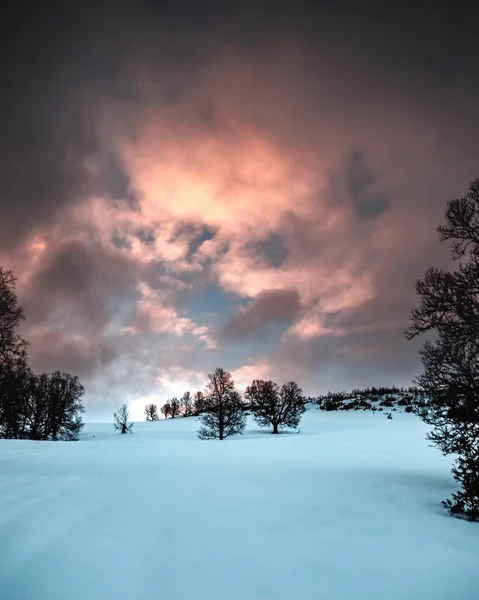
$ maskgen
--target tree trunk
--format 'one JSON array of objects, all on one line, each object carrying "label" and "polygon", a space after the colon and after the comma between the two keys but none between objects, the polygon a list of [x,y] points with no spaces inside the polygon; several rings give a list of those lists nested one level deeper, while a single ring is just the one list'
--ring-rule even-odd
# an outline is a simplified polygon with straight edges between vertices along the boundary
[{"label": "tree trunk", "polygon": [[278,434],[279,433],[278,429],[278,425],[279,424],[275,423],[273,425],[274,428],[272,433],[274,434]]}]

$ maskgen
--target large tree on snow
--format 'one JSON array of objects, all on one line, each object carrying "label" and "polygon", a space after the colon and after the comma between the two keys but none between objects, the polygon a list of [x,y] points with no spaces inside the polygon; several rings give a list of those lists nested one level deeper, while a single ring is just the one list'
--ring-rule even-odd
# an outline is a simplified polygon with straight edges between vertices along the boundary
[{"label": "large tree on snow", "polygon": [[243,433],[246,421],[242,408],[240,395],[235,389],[233,380],[230,373],[221,368],[217,368],[214,373],[209,375],[209,381],[206,386],[204,395],[208,408],[208,412],[204,414],[201,419],[202,424],[198,432],[199,439],[218,439],[222,440],[229,436]]},{"label": "large tree on snow", "polygon": [[296,428],[299,424],[302,415],[305,411],[305,400],[301,389],[298,384],[292,381],[285,384],[280,388],[276,383],[272,381],[254,380],[250,386],[248,386],[245,392],[245,397],[251,404],[255,406],[253,417],[258,424],[263,427],[272,426],[274,434],[278,434],[280,428]]}]

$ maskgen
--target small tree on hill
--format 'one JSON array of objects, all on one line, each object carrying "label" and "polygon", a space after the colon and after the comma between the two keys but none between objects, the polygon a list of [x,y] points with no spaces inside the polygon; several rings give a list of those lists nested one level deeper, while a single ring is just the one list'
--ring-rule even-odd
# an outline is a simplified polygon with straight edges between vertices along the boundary
[{"label": "small tree on hill", "polygon": [[159,417],[157,407],[155,404],[150,404],[146,405],[144,410],[145,416],[145,420],[148,421],[158,421]]},{"label": "small tree on hill", "polygon": [[206,407],[206,401],[203,392],[199,391],[197,391],[194,395],[194,414],[198,415],[205,411]]},{"label": "small tree on hill", "polygon": [[419,307],[412,312],[412,325],[406,332],[406,337],[410,339],[424,332],[435,331],[435,341],[426,341],[420,353],[424,370],[417,380],[429,399],[417,411],[419,415],[432,429],[427,437],[445,454],[459,454],[453,473],[455,478],[462,485],[462,490],[453,496],[454,503],[449,500],[444,503],[452,514],[461,514],[471,520],[479,520],[479,260],[479,178],[470,184],[470,189],[464,198],[450,200],[446,210],[446,225],[438,228],[441,241],[450,240],[453,259],[461,261],[453,272],[448,272],[431,267],[426,273],[423,279],[416,282],[416,292],[420,298]]},{"label": "small tree on hill", "polygon": [[252,418],[261,426],[264,427],[271,425],[273,429],[272,433],[278,434],[281,427],[294,428],[298,427],[302,415],[305,411],[305,400],[302,391],[295,382],[289,382],[280,387],[272,381],[255,380],[251,385],[247,387],[245,394],[246,399],[252,404],[257,406]]},{"label": "small tree on hill", "polygon": [[205,396],[208,406],[208,412],[204,414],[201,419],[202,425],[198,431],[198,437],[201,439],[218,439],[222,440],[229,436],[243,433],[246,422],[246,418],[242,410],[241,397],[238,392],[234,390],[234,383],[231,374],[225,371],[221,368],[217,368],[214,373],[209,375],[209,381],[206,386],[205,392]]},{"label": "small tree on hill", "polygon": [[169,402],[166,402],[161,408],[160,410],[164,417],[166,419],[171,416],[171,406]]},{"label": "small tree on hill", "polygon": [[170,414],[171,418],[175,418],[175,417],[179,416],[181,407],[180,401],[175,397],[173,397],[169,402],[170,407],[171,409]]},{"label": "small tree on hill", "polygon": [[121,434],[132,433],[133,423],[129,423],[130,413],[127,404],[123,404],[114,414],[114,426],[115,430],[120,431]]},{"label": "small tree on hill", "polygon": [[185,392],[180,401],[180,407],[183,417],[187,417],[192,415],[193,413],[193,401],[191,395],[189,391],[188,391],[186,392]]}]

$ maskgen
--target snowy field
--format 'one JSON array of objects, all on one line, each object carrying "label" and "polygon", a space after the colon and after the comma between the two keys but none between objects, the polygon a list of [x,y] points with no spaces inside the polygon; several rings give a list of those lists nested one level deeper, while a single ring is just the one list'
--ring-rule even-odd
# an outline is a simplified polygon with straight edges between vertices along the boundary
[{"label": "snowy field", "polygon": [[426,445],[423,425],[414,415],[394,413],[394,420],[387,420],[384,413],[352,412],[324,412],[312,409],[304,415],[300,434],[271,435],[250,423],[246,435],[222,441],[200,441],[196,438],[197,418],[177,419],[154,423],[136,423],[133,435],[119,436],[110,424],[87,425],[79,443],[0,440],[0,599],[5,600],[450,600],[479,600],[479,525],[447,517],[440,504],[455,488],[450,472],[450,460]]}]

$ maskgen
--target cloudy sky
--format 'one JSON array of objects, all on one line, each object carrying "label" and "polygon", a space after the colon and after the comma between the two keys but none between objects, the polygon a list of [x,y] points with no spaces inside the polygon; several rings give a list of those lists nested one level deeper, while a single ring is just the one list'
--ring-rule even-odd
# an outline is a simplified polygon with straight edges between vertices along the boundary
[{"label": "cloudy sky", "polygon": [[307,394],[375,384],[407,385],[418,371],[417,345],[402,336],[415,301],[413,285],[429,265],[448,266],[447,247],[438,243],[435,229],[441,222],[446,200],[465,194],[469,181],[479,176],[479,69],[476,22],[455,3],[454,10],[393,8],[387,3],[307,2],[166,2],[122,1],[65,3],[64,13],[11,9],[2,41],[9,63],[1,72],[0,265],[16,271],[20,299],[27,317],[22,333],[29,339],[32,366],[38,371],[60,369],[79,374],[86,388],[87,419],[109,419],[113,409],[126,400],[140,419],[143,405],[203,387],[207,374],[220,365],[232,371],[240,388],[255,378],[296,379]]}]

